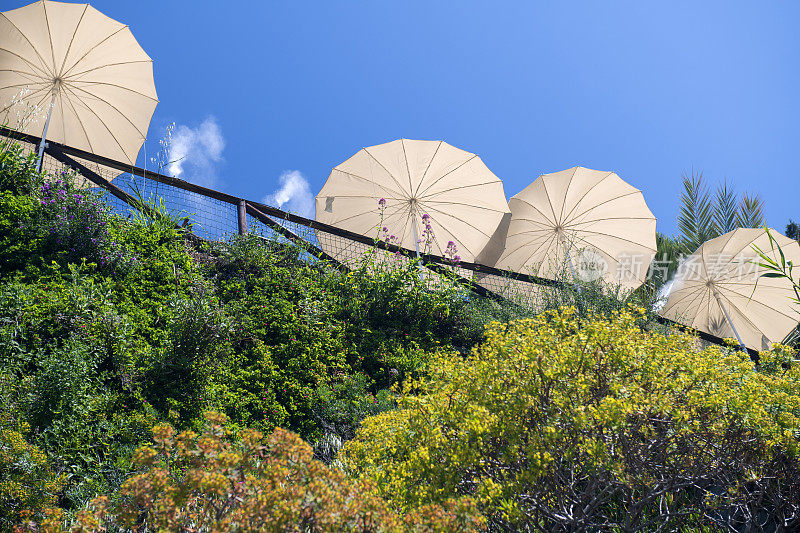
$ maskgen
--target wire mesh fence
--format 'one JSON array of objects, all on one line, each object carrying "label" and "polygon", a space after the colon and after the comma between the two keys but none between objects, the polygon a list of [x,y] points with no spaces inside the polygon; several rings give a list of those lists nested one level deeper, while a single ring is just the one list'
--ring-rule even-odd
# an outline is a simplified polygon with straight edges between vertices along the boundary
[{"label": "wire mesh fence", "polygon": [[[420,273],[432,287],[446,280],[455,280],[472,293],[521,308],[532,314],[545,309],[566,305],[580,306],[585,297],[566,275],[550,279],[499,269],[483,264],[462,262],[454,263],[447,257],[423,254],[382,241],[378,234],[379,213],[376,206],[376,236],[361,235],[286,212],[276,207],[243,199],[155,172],[114,161],[66,146],[51,143],[45,150],[43,169],[49,176],[58,177],[77,170],[78,185],[93,188],[104,196],[110,208],[122,216],[131,216],[136,204],[143,202],[170,214],[172,218],[185,220],[193,235],[206,241],[221,242],[245,232],[273,241],[298,245],[303,249],[303,257],[309,261],[325,261],[339,268],[352,269],[360,268],[367,257],[373,267],[386,268],[406,267],[417,257],[421,266]],[[0,128],[0,135],[14,138],[29,153],[36,154],[39,138]],[[705,341],[722,345],[723,340],[704,332],[695,332]],[[685,328],[678,323],[656,316],[657,320],[669,327]],[[750,350],[752,356],[757,357],[757,352]]]},{"label": "wire mesh fence", "polygon": [[[195,235],[207,241],[224,241],[240,232],[239,199],[232,197],[222,199],[204,194],[199,186],[190,191],[178,180],[172,180],[174,184],[164,183],[165,175],[131,167],[132,172],[126,172],[84,158],[67,156],[68,160],[75,161],[96,175],[94,182],[78,172],[79,185],[93,188],[102,194],[111,209],[123,216],[130,216],[132,208],[130,200],[114,194],[104,185],[111,184],[133,198],[161,206],[174,217],[185,217]],[[406,267],[416,257],[416,252],[385,243],[378,238],[377,226],[379,215],[376,207],[376,235],[372,237],[354,234],[290,214],[275,207],[248,201],[245,223],[248,232],[266,239],[305,245],[308,260],[324,259],[349,269],[359,268],[367,257],[375,265],[391,268]],[[501,270],[475,263],[454,263],[446,257],[424,254],[421,258],[426,267],[423,274],[434,285],[440,274],[447,273],[449,278],[455,277],[474,292],[515,304],[535,312],[553,305],[553,301],[575,304],[572,287],[567,284],[566,290],[561,282]],[[43,161],[43,170],[53,177],[75,169],[75,166],[53,157],[57,149],[47,149]],[[20,141],[27,152],[36,154],[36,143]]]}]

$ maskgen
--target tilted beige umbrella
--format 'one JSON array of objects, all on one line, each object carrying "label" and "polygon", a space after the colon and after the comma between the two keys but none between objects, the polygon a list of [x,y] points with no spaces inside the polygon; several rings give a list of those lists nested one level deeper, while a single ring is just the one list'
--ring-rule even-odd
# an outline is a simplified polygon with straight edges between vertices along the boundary
[{"label": "tilted beige umbrella", "polygon": [[512,214],[504,250],[497,262],[497,267],[551,279],[556,279],[562,269],[573,270],[578,278],[588,281],[603,277],[606,282],[631,290],[642,284],[656,251],[655,230],[656,220],[646,204],[641,191],[626,183],[616,173],[576,167],[560,172],[542,175],[526,188],[508,201]]},{"label": "tilted beige umbrella", "polygon": [[[419,247],[418,241],[424,239],[426,222],[430,222],[435,238],[430,244],[429,253],[444,255],[450,240],[454,243],[460,260],[473,261],[488,243],[503,218],[509,211],[502,183],[486,166],[477,155],[456,148],[442,141],[400,140],[362,149],[348,160],[334,168],[316,199],[316,220],[371,237],[380,237],[379,226],[386,227],[394,243],[413,250]],[[318,234],[322,249],[340,260],[353,260],[355,255],[364,252],[366,248],[346,251],[331,241]],[[382,198],[385,205],[378,205]]]},{"label": "tilted beige umbrella", "polygon": [[21,8],[0,13],[0,120],[14,127],[19,123],[19,117],[14,116],[15,104],[21,100],[30,107],[42,110],[40,120],[22,121],[23,132],[38,136],[133,165],[145,139],[150,120],[158,101],[154,84],[152,60],[141,48],[127,26],[104,15],[89,5],[42,0]]},{"label": "tilted beige umbrella", "polygon": [[[756,264],[761,260],[753,249],[753,244],[777,260],[778,250],[772,251],[765,229],[738,229],[706,242],[679,267],[666,303],[660,312],[663,316],[698,330],[723,338],[736,338],[747,347],[760,350],[769,349],[771,343],[781,341],[800,322],[800,314],[795,303],[791,299],[794,295],[791,284],[783,278],[759,278],[759,274],[765,271]],[[785,255],[786,260],[800,265],[800,247],[796,241],[770,230]]]}]

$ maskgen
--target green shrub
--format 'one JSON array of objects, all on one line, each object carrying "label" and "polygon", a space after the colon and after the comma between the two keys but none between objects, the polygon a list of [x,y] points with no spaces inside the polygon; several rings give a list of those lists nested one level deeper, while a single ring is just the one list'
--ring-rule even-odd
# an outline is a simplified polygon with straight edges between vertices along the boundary
[{"label": "green shrub", "polygon": [[9,139],[3,137],[0,141],[0,191],[20,196],[33,195],[43,182],[43,175],[36,172],[36,156],[32,153],[26,153],[20,144]]},{"label": "green shrub", "polygon": [[83,261],[94,263],[101,269],[115,275],[117,270],[125,269],[133,259],[122,245],[111,237],[109,230],[110,215],[107,207],[99,194],[91,190],[75,188],[72,176],[66,174],[54,181],[46,181],[40,188],[38,195],[41,206],[29,230],[30,234],[42,239],[42,248],[40,252],[44,259],[52,258],[62,263],[79,263]]},{"label": "green shrub", "polygon": [[[376,269],[368,265],[346,273],[321,263],[307,263],[298,247],[262,240],[252,235],[237,238],[207,251],[207,276],[214,281],[221,304],[232,321],[231,353],[211,378],[212,403],[238,423],[267,430],[282,425],[314,441],[327,432],[348,438],[377,397],[381,406],[390,403],[386,389],[396,383],[426,371],[430,350],[443,346],[469,347],[480,337],[467,301],[450,281],[433,288],[421,277],[415,264],[395,269]],[[343,405],[360,406],[345,413]]]},{"label": "green shrub", "polygon": [[228,318],[209,289],[201,285],[196,285],[190,296],[176,294],[165,303],[165,319],[166,343],[149,362],[144,379],[144,395],[155,406],[164,412],[175,409],[184,420],[192,420],[199,416],[207,402],[207,385],[228,356],[229,325]]},{"label": "green shrub", "polygon": [[[153,428],[154,444],[137,449],[134,459],[143,472],[128,479],[121,489],[122,498],[115,505],[106,497],[95,499],[92,512],[82,512],[72,530],[87,531],[105,531],[107,527],[133,528],[137,531],[270,531],[299,532],[344,531],[373,532],[406,531],[432,531],[451,532],[476,530],[481,521],[469,499],[463,498],[449,502],[444,506],[430,506],[402,517],[392,511],[376,493],[371,483],[350,480],[341,471],[329,469],[312,458],[311,448],[295,435],[277,428],[268,438],[255,430],[243,430],[239,439],[232,439],[224,429],[225,417],[215,413],[205,413],[206,423],[201,433],[186,431],[179,434],[168,424]],[[45,531],[62,531],[61,515],[54,512],[45,525]]]},{"label": "green shrub", "polygon": [[0,279],[24,269],[41,248],[41,237],[34,235],[28,230],[39,207],[39,203],[36,198],[29,196],[19,196],[7,191],[0,191],[0,256],[2,260],[0,264]]},{"label": "green shrub", "polygon": [[768,527],[795,527],[800,493],[797,458],[800,429],[800,366],[795,362],[786,370],[765,355],[763,372],[738,352],[715,349],[698,350],[690,336],[643,333],[637,324],[640,313],[618,312],[611,320],[600,318],[580,321],[570,309],[533,319],[489,326],[486,342],[467,358],[444,354],[430,365],[431,377],[408,385],[399,409],[364,420],[356,439],[346,445],[343,458],[350,469],[376,482],[393,503],[406,509],[462,495],[475,496],[495,530],[619,529],[628,531],[701,526],[739,527],[743,524],[766,523]]}]

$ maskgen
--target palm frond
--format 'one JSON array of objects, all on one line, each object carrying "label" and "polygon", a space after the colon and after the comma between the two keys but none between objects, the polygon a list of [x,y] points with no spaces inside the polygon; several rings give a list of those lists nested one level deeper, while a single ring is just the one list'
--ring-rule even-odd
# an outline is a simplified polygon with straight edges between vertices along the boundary
[{"label": "palm frond", "polygon": [[746,192],[742,198],[737,215],[737,226],[743,228],[756,228],[763,227],[765,223],[763,212],[763,201],[756,195],[750,195]]},{"label": "palm frond", "polygon": [[678,219],[678,226],[680,233],[680,242],[684,253],[691,254],[704,242],[709,239],[715,237],[719,234],[714,217],[714,211],[708,188],[704,185],[702,172],[696,173],[692,171],[691,175],[683,174],[683,190],[681,194],[681,209]]},{"label": "palm frond", "polygon": [[735,191],[729,186],[727,182],[723,181],[718,187],[716,193],[716,201],[714,207],[714,221],[719,233],[723,234],[737,229],[737,215],[739,212],[739,207]]}]

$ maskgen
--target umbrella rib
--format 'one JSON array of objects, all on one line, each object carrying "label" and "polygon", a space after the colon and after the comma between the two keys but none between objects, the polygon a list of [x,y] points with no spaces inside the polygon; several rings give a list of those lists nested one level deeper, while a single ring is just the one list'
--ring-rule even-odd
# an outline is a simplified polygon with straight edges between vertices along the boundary
[{"label": "umbrella rib", "polygon": [[[544,246],[554,239],[555,235],[545,236],[542,243],[534,250],[528,256],[521,264],[525,266],[531,258],[539,252],[542,248]],[[511,251],[503,254],[503,257],[506,257],[530,245],[530,242],[524,242]]]},{"label": "umbrella rib", "polygon": [[520,197],[511,198],[522,202],[528,205],[543,216],[545,220],[551,223],[551,227],[555,227],[556,221],[549,219],[547,215],[534,205],[526,199]]},{"label": "umbrella rib", "polygon": [[66,141],[66,122],[64,119],[65,115],[64,110],[64,100],[63,94],[59,99],[59,104],[61,111],[61,115],[62,139],[63,137]]},{"label": "umbrella rib", "polygon": [[[629,239],[606,233],[602,232],[595,231],[583,229],[579,233],[589,233],[608,237],[630,243],[639,246],[646,247],[646,244],[638,243]],[[646,249],[651,250],[651,247]]]},{"label": "umbrella rib", "polygon": [[[567,213],[566,217],[569,218],[573,212],[588,194],[598,186],[609,177],[614,173],[610,172],[605,176],[599,180],[593,185],[587,189],[575,203],[571,210]],[[572,221],[572,218],[568,219]]]},{"label": "umbrella rib", "polygon": [[135,64],[140,63],[153,63],[152,59],[149,58],[145,59],[138,59],[129,61],[125,61],[112,63],[107,63],[78,72],[71,73],[62,77],[62,79],[68,80],[69,79],[74,79],[75,77],[90,73],[102,69],[109,67],[116,66]]},{"label": "umbrella rib", "polygon": [[37,75],[43,78],[52,80],[48,72],[42,69],[29,60],[15,52],[3,47],[0,47],[0,50],[18,58],[26,64],[35,69],[39,71],[42,74],[30,73],[33,75]]},{"label": "umbrella rib", "polygon": [[[400,191],[402,191],[402,186],[393,175],[393,174],[386,169],[385,166],[372,155],[367,148],[363,148],[364,152],[368,154],[387,174],[398,186]],[[372,181],[374,182],[374,178]]]},{"label": "umbrella rib", "polygon": [[[730,299],[724,294],[720,293],[721,297],[725,298],[731,308],[736,310],[744,319],[751,327],[760,333],[765,336],[763,332],[743,311]],[[728,324],[733,328],[736,327],[731,324]],[[765,304],[759,304],[763,306]],[[772,308],[767,307],[771,310]]]},{"label": "umbrella rib", "polygon": [[[719,279],[725,280],[724,283],[729,283],[730,276],[739,265],[736,264],[730,261],[723,266],[729,267],[723,272],[721,268],[716,272],[721,275]],[[756,258],[751,258],[754,259]]]},{"label": "umbrella rib", "polygon": [[[9,19],[4,13],[0,13],[3,17],[6,20],[17,30],[28,43],[34,52],[39,58],[44,66],[47,67],[47,63],[33,44],[27,37],[19,28],[16,24]],[[43,69],[39,68],[46,76],[54,77],[54,73]],[[13,52],[9,52],[13,54]]]},{"label": "umbrella rib", "polygon": [[405,212],[408,211],[410,212],[410,208],[408,204],[401,203],[394,206],[393,211],[387,214],[385,211],[384,221],[387,223],[384,225],[392,225],[388,222],[392,217],[399,216],[405,216]]},{"label": "umbrella rib", "polygon": [[452,218],[461,222],[473,228],[478,232],[485,236],[490,237],[492,236],[488,234],[481,229],[469,222],[451,213],[446,212],[436,208],[437,207],[431,207],[431,209],[440,213],[448,217]]},{"label": "umbrella rib", "polygon": [[[800,317],[796,314],[787,314],[772,307],[758,300],[748,298],[748,304],[752,303],[759,306],[764,307],[778,314],[787,318],[796,319],[800,322]],[[740,297],[745,297],[745,296],[735,291],[721,287],[720,293],[728,292]],[[730,303],[731,299],[728,296],[723,294]],[[737,308],[737,310],[742,311]]]},{"label": "umbrella rib", "polygon": [[[747,298],[748,304],[752,303],[768,309],[788,318],[797,318],[800,322],[800,317],[797,313],[791,314],[787,314],[768,305],[759,300],[751,298],[732,289],[726,286],[729,284],[719,284],[720,292],[726,292],[740,297],[741,298]],[[752,287],[752,284],[741,283],[740,285],[748,286]],[[768,287],[771,288],[776,288],[781,291],[781,287]],[[726,296],[726,299],[730,300],[731,299]],[[787,292],[791,292],[789,289]]]},{"label": "umbrella rib", "polygon": [[[601,206],[632,195],[641,194],[641,191],[635,190],[603,201],[599,203],[593,205],[587,209],[581,212],[576,214],[570,218],[568,222],[565,222],[565,224],[570,224],[579,217],[587,214]],[[570,216],[571,215],[575,208],[570,212]],[[598,220],[603,220],[601,219],[595,219]]]},{"label": "umbrella rib", "polygon": [[[756,235],[756,236],[749,240],[749,242],[743,247],[739,249],[739,253],[740,252],[746,248],[750,248],[753,244],[762,234],[760,233]],[[731,264],[734,256],[732,255],[731,260],[729,260],[728,264]],[[733,236],[729,237],[728,243],[730,240]],[[753,259],[757,259],[754,256]],[[705,263],[705,258],[703,258],[703,259]]]},{"label": "umbrella rib", "polygon": [[58,72],[63,72],[65,67],[67,58],[69,57],[69,53],[74,42],[75,37],[80,27],[86,13],[89,7],[89,4],[86,4],[81,14],[80,18],[70,39],[70,42],[64,55],[64,58]]},{"label": "umbrella rib", "polygon": [[[128,157],[126,152],[124,148],[108,126],[105,122],[92,108],[87,105],[86,108],[88,110],[96,117],[105,128],[109,134],[114,140],[121,150],[124,155]],[[67,90],[73,93],[74,96],[79,99],[77,95],[72,92],[70,87],[64,86],[66,91]],[[80,119],[76,111],[76,115],[80,123]]]},{"label": "umbrella rib", "polygon": [[635,217],[628,216],[624,217],[606,217],[588,220],[583,221],[570,224],[570,228],[578,225],[587,224],[603,221],[612,220],[654,220],[654,217]]},{"label": "umbrella rib", "polygon": [[[509,233],[507,237],[514,237],[522,235],[529,235],[548,234],[553,233],[551,229],[547,226],[541,225],[540,223],[541,228],[529,229],[525,229],[521,231],[518,231],[514,233]],[[535,221],[533,224],[537,224]]]},{"label": "umbrella rib", "polygon": [[[436,193],[437,195],[456,190],[460,190],[468,188],[494,184],[498,182],[495,180],[487,182],[461,186],[443,190]],[[435,195],[427,195],[423,197],[417,197],[421,199],[427,198]]]},{"label": "umbrella rib", "polygon": [[70,80],[69,84],[73,86],[77,83],[83,83],[93,85],[103,85],[118,88],[141,96],[148,99],[158,103],[158,99],[135,90],[121,85],[112,83],[83,80]]},{"label": "umbrella rib", "polygon": [[[79,124],[91,152],[95,154],[95,150],[90,137],[87,132],[85,127],[75,106],[71,100],[62,97],[62,103],[66,99],[68,105],[72,110],[76,118],[77,123]],[[65,141],[66,144],[66,138]]]},{"label": "umbrella rib", "polygon": [[48,39],[50,44],[51,50],[51,55],[52,61],[53,71],[54,77],[56,74],[56,61],[54,53],[54,48],[52,40],[52,32],[50,26],[48,13],[47,6],[47,2],[42,3],[43,12],[44,10],[45,21],[47,28]]},{"label": "umbrella rib", "polygon": [[144,63],[153,63],[153,60],[149,58],[145,59],[137,59],[128,61],[124,61],[112,63],[105,63],[82,71],[76,72],[72,72],[62,77],[64,79],[71,79],[94,71],[113,66],[127,65],[131,64]]},{"label": "umbrella rib", "polygon": [[402,245],[406,244],[403,241],[406,230],[410,222],[413,215],[409,206],[409,216],[404,217],[404,221],[402,226],[401,231],[398,236],[399,242],[399,246],[408,248]]},{"label": "umbrella rib", "polygon": [[[667,313],[670,309],[675,307],[690,298],[692,298],[692,302],[690,303],[689,307],[691,307],[697,299],[703,297],[705,290],[701,288],[699,291],[691,291],[684,295],[678,298],[671,305],[668,301],[663,312]],[[690,323],[694,324],[697,318],[697,313],[695,313]],[[677,312],[673,315],[677,317]]]},{"label": "umbrella rib", "polygon": [[425,203],[429,204],[433,203],[434,204],[444,204],[451,205],[466,206],[472,208],[495,212],[500,213],[506,213],[506,211],[500,211],[494,208],[462,203],[464,202],[451,202],[440,200],[426,200]]},{"label": "umbrella rib", "polygon": [[62,77],[69,76],[72,69],[73,69],[92,52],[97,48],[102,45],[107,41],[128,27],[127,25],[121,25],[121,27],[107,36],[90,48],[79,58],[64,72]]},{"label": "umbrella rib", "polygon": [[[479,228],[468,222],[450,213],[445,212],[438,209],[434,207],[427,210],[430,211],[434,211],[443,214],[444,216],[452,218],[461,222],[472,228],[483,235],[490,238],[492,236],[487,234]],[[447,229],[447,227],[439,220],[436,222],[446,231],[455,238],[455,233]],[[471,249],[464,245],[464,247],[472,256],[476,255]]]},{"label": "umbrella rib", "polygon": [[[363,216],[374,212],[370,211],[363,211],[365,212],[358,213],[339,220],[334,223],[339,224],[343,222],[346,222],[355,218]],[[398,208],[388,216],[392,216],[397,213],[399,209],[403,207],[403,204],[399,204]]]},{"label": "umbrella rib", "polygon": [[[474,257],[476,254],[465,244],[458,238],[454,232],[449,230],[444,223],[442,223],[441,219],[434,218],[434,220],[439,226],[443,230],[448,233],[453,240],[458,242],[468,253]],[[430,210],[432,211],[440,213],[445,216],[449,216],[458,220],[471,227],[485,236],[488,236],[473,225],[469,223],[440,210],[434,208]],[[434,239],[435,237],[435,231],[434,233]],[[440,247],[439,247],[441,252],[441,245]]]},{"label": "umbrella rib", "polygon": [[555,215],[555,210],[551,200],[547,186],[547,182],[543,180],[543,188],[545,192],[545,195],[547,199],[551,209],[553,215],[553,219],[556,223],[558,226],[561,222],[562,221],[558,219],[556,213]]},{"label": "umbrella rib", "polygon": [[[716,282],[718,286],[723,287],[737,286],[752,287],[754,283],[750,282],[744,282],[730,281],[726,280],[720,281],[719,280]],[[780,287],[776,287],[772,286],[767,288],[775,288],[780,289]],[[729,289],[732,290],[734,289]]]},{"label": "umbrella rib", "polygon": [[33,84],[34,85],[48,85],[52,82],[43,80],[34,73],[14,69],[6,68],[4,69],[0,69],[0,72],[10,72],[18,74],[22,76],[31,76],[33,79],[27,83],[21,84],[17,84],[7,85],[1,88],[6,89],[16,87],[21,87]]},{"label": "umbrella rib", "polygon": [[411,179],[410,169],[408,164],[408,160],[407,153],[405,148],[404,139],[401,138],[400,140],[404,158],[406,165],[407,173],[409,184],[409,193],[413,196],[413,187]]},{"label": "umbrella rib", "polygon": [[[706,305],[707,309],[706,313],[706,317],[709,318],[711,317],[712,307],[712,297],[713,295],[707,293],[706,296]],[[708,326],[707,330],[712,330],[712,328]],[[708,332],[713,333],[713,330]],[[716,302],[716,298],[714,298],[715,303]],[[717,304],[718,306],[718,301]]]},{"label": "umbrella rib", "polygon": [[[553,249],[553,244],[558,245],[557,240],[557,236],[554,234],[548,238],[533,251],[526,259],[523,265],[528,263],[541,249],[547,245],[547,250],[545,253],[545,257],[540,264],[537,272],[541,273],[541,268],[545,261],[550,255],[550,251]],[[558,254],[556,250],[556,259]]]},{"label": "umbrella rib", "polygon": [[[340,172],[349,176],[357,178],[369,183],[375,187],[376,185],[375,181],[349,172],[335,168],[334,170]],[[386,190],[401,197],[403,200],[407,199],[402,192],[390,188],[385,185],[381,184],[376,186]]]},{"label": "umbrella rib", "polygon": [[420,196],[418,195],[419,189],[423,183],[433,161],[436,157],[441,146],[443,142],[440,140],[437,145],[436,149],[427,166],[420,181],[416,191],[414,191],[414,196],[419,198]]},{"label": "umbrella rib", "polygon": [[[91,96],[107,104],[107,105],[121,116],[144,138],[146,137],[146,132],[142,132],[137,125],[132,122],[128,117],[113,105],[105,99],[86,89],[69,84],[65,84],[64,87],[69,87],[77,98],[79,96],[75,94],[75,90],[79,90],[86,93]],[[121,149],[123,147],[120,145]],[[123,148],[123,153],[125,152]]]},{"label": "umbrella rib", "polygon": [[388,208],[384,212],[384,220],[389,219],[394,216],[404,212],[406,209],[410,209],[407,203],[399,203],[394,206]]},{"label": "umbrella rib", "polygon": [[564,200],[561,207],[561,212],[559,216],[559,220],[563,220],[564,216],[564,209],[566,205],[566,199],[570,188],[573,182],[579,168],[576,166],[571,177],[566,189],[563,195]]},{"label": "umbrella rib", "polygon": [[[375,195],[367,194],[365,195],[335,195],[335,198],[356,198],[375,199]],[[389,196],[386,196],[385,199],[390,200],[395,200],[399,202],[405,201],[403,198],[397,198]]]},{"label": "umbrella rib", "polygon": [[[471,161],[478,156],[475,154],[471,154],[472,157],[468,158],[456,167],[444,174],[438,178],[433,182],[424,190],[420,194],[422,195],[432,188],[436,184],[450,174],[456,171],[466,164]],[[426,197],[431,195],[427,195]]]}]

